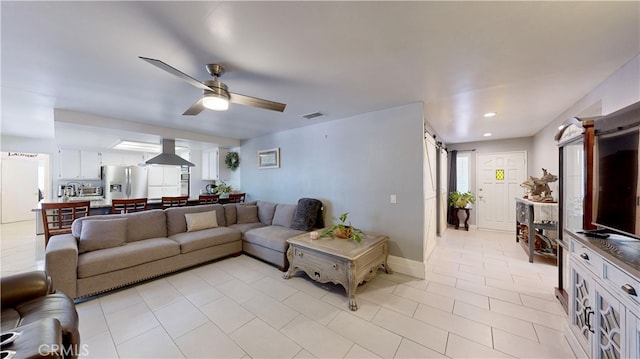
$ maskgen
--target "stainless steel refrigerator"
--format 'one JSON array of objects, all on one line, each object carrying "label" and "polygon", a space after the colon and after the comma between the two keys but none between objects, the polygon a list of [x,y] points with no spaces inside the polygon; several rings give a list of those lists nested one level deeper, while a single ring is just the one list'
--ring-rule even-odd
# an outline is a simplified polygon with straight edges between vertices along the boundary
[{"label": "stainless steel refrigerator", "polygon": [[148,180],[147,168],[142,166],[111,166],[102,166],[101,171],[101,175],[105,200],[108,202],[114,199],[143,198],[147,198]]}]

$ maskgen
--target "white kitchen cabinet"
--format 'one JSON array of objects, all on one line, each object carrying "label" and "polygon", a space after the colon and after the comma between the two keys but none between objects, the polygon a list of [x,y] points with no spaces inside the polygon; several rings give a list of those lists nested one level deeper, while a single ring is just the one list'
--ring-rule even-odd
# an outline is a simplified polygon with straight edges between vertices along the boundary
[{"label": "white kitchen cabinet", "polygon": [[170,166],[155,165],[151,166],[148,166],[148,186],[180,186],[180,180],[181,168],[178,166]]},{"label": "white kitchen cabinet", "polygon": [[118,152],[104,152],[102,155],[102,164],[106,166],[106,165],[129,166],[136,166],[140,164],[145,162],[146,158],[145,153],[137,152],[126,153]]},{"label": "white kitchen cabinet", "polygon": [[176,186],[148,186],[148,193],[146,197],[154,199],[159,199],[164,196],[179,196],[181,195],[180,191],[180,187]]},{"label": "white kitchen cabinet", "polygon": [[230,177],[230,169],[226,166],[225,161],[226,156],[229,150],[224,148],[215,148],[217,149],[205,150],[202,153],[202,179],[207,180],[228,181]]},{"label": "white kitchen cabinet", "polygon": [[58,179],[75,180],[83,179],[90,180],[100,179],[100,168],[102,164],[101,159],[101,153],[93,151],[84,151],[72,149],[59,149],[59,172]]},{"label": "white kitchen cabinet", "polygon": [[166,196],[179,196],[181,192],[180,180],[181,170],[180,166],[172,166],[155,165],[151,166],[148,166],[148,193],[146,197],[156,199]]},{"label": "white kitchen cabinet", "polygon": [[80,171],[81,179],[100,179],[101,165],[101,153],[97,152],[89,151],[81,151],[80,156]]}]

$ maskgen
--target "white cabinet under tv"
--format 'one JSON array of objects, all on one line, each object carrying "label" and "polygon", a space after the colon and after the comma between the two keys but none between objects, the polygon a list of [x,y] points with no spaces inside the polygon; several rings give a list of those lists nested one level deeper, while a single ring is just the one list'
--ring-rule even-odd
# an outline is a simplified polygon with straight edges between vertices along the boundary
[{"label": "white cabinet under tv", "polygon": [[[604,254],[607,249],[616,246],[629,246],[631,251],[635,250],[640,253],[640,241],[619,235],[612,235],[611,239],[590,239],[577,233],[566,232],[570,247],[569,266],[570,273],[569,292],[569,341],[578,357],[601,358],[640,358],[640,329],[639,325],[640,311],[640,281],[636,268],[627,266],[621,259]],[[605,241],[616,241],[609,245]],[[619,267],[622,263],[626,268]]]}]

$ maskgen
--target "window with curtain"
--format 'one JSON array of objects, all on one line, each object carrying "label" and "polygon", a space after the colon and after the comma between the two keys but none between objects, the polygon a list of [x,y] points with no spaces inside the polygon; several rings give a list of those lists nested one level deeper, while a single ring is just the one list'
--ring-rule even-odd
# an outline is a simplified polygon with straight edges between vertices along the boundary
[{"label": "window with curtain", "polygon": [[464,193],[470,190],[469,162],[469,154],[458,154],[456,160],[456,183],[457,191]]}]

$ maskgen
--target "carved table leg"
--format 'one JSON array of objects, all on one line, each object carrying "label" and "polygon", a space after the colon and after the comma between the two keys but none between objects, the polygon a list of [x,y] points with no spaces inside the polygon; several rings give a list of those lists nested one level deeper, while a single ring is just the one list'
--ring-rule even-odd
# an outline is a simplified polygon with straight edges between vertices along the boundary
[{"label": "carved table leg", "polygon": [[349,299],[349,306],[350,310],[355,311],[358,309],[357,303],[356,302],[355,295],[357,287],[357,282],[355,276],[355,265],[350,262],[347,275],[348,279],[347,288],[347,296]]},{"label": "carved table leg", "polygon": [[384,257],[384,261],[382,265],[383,265],[384,269],[387,274],[392,274],[393,272],[390,267],[389,267],[387,262],[388,258],[388,246],[386,242],[384,245],[384,253],[385,253]]},{"label": "carved table leg", "polygon": [[289,246],[288,250],[287,251],[287,258],[289,263],[289,267],[287,271],[283,275],[283,279],[289,279],[291,275],[295,272],[294,267],[295,269],[295,266],[293,262],[293,246]]}]

